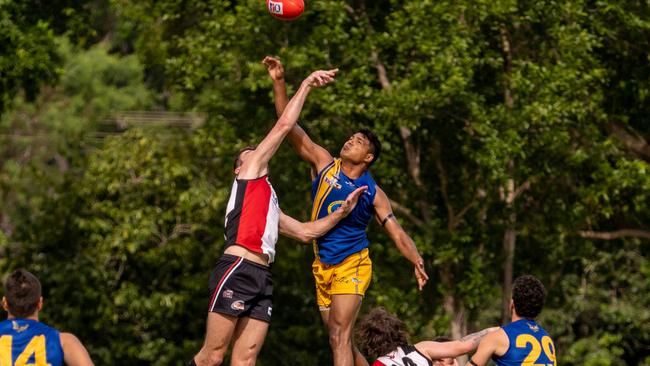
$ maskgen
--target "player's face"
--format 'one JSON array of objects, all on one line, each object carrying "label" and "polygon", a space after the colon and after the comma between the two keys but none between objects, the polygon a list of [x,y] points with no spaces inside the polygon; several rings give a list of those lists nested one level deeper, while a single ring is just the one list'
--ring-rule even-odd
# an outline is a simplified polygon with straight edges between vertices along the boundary
[{"label": "player's face", "polygon": [[350,137],[343,146],[340,152],[341,157],[350,161],[356,164],[359,164],[365,162],[370,163],[368,162],[372,161],[372,156],[370,142],[362,133],[356,133]]},{"label": "player's face", "polygon": [[241,167],[244,163],[250,156],[250,154],[255,150],[246,150],[242,152],[241,152],[239,156],[240,161],[241,159],[242,164],[234,170],[234,174],[237,175],[239,172],[241,168]]}]

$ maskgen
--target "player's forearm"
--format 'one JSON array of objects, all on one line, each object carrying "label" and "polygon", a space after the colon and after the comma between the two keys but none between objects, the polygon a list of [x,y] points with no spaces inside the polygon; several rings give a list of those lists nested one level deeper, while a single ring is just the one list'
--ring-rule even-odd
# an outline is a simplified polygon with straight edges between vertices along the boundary
[{"label": "player's forearm", "polygon": [[487,334],[491,332],[499,329],[499,327],[489,327],[491,328],[486,328],[480,331],[467,335],[458,340],[467,350],[464,353],[470,352],[476,350],[481,341]]},{"label": "player's forearm", "polygon": [[277,116],[280,117],[283,113],[289,101],[287,94],[286,88],[286,84],[283,78],[280,80],[274,80],[273,84],[274,100],[275,107]]},{"label": "player's forearm", "polygon": [[418,264],[423,260],[417,249],[414,242],[406,233],[402,232],[398,237],[394,239],[396,246],[402,255],[413,264],[416,265]]},{"label": "player's forearm", "polygon": [[311,241],[320,237],[324,235],[335,226],[336,226],[345,215],[338,210],[322,218],[315,221],[304,223],[304,230],[306,242]]},{"label": "player's forearm", "polygon": [[296,126],[298,119],[307,96],[311,90],[311,86],[307,83],[303,82],[298,90],[288,103],[282,113],[277,123],[283,126],[287,131],[288,134],[294,126]]}]

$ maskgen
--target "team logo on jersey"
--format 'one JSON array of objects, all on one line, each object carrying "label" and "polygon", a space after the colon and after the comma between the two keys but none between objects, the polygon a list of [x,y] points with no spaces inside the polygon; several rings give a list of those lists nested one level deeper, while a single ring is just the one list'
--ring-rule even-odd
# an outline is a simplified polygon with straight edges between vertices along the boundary
[{"label": "team logo on jersey", "polygon": [[233,295],[233,291],[231,290],[225,290],[224,292],[223,290],[222,296],[225,298],[232,299]]},{"label": "team logo on jersey", "polygon": [[272,307],[268,307],[267,313],[269,317],[270,316],[272,315]]},{"label": "team logo on jersey", "polygon": [[17,321],[12,321],[12,329],[17,332],[20,333],[24,332],[25,331],[29,328],[29,324],[25,324],[24,326],[20,326]]},{"label": "team logo on jersey", "polygon": [[237,300],[231,304],[231,308],[234,310],[241,311],[245,309],[244,302],[240,300]]},{"label": "team logo on jersey", "polygon": [[327,184],[337,189],[341,189],[341,185],[338,182],[338,178],[335,176],[329,177],[331,176],[325,176],[324,179]]},{"label": "team logo on jersey", "polygon": [[332,201],[334,202],[330,203],[327,210],[328,210],[328,214],[330,214],[338,209],[345,201],[341,200],[336,200],[338,201]]},{"label": "team logo on jersey", "polygon": [[539,330],[539,326],[538,325],[527,323],[529,324],[527,324],[531,331],[536,332],[540,331]]},{"label": "team logo on jersey", "polygon": [[363,283],[363,281],[361,279],[354,277],[350,280],[354,283],[358,285],[359,284]]}]

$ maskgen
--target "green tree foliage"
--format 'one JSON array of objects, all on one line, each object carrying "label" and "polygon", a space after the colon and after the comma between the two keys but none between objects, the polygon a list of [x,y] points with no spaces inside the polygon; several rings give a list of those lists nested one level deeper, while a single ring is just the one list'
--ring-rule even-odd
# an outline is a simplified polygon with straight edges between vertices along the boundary
[{"label": "green tree foliage", "polygon": [[[7,269],[26,264],[47,275],[46,288],[59,313],[47,313],[49,320],[80,333],[100,364],[182,364],[199,348],[202,339],[208,271],[220,253],[224,206],[232,177],[230,157],[238,147],[257,142],[275,121],[269,81],[260,59],[270,53],[284,60],[290,89],[313,69],[340,67],[336,85],[311,94],[300,122],[315,140],[335,154],[347,136],[357,128],[368,125],[382,137],[385,153],[371,171],[392,200],[398,217],[423,253],[432,279],[423,293],[417,293],[411,270],[376,223],[368,229],[376,272],[363,308],[381,305],[402,316],[417,340],[447,333],[457,337],[473,329],[502,322],[512,277],[529,272],[541,277],[550,294],[542,320],[556,340],[560,364],[593,365],[648,364],[648,268],[650,156],[648,113],[650,16],[647,4],[631,1],[353,1],[333,0],[308,2],[305,14],[295,22],[281,22],[269,16],[260,1],[111,1],[108,16],[106,6],[76,7],[81,19],[96,19],[93,28],[103,43],[83,51],[58,41],[65,64],[59,82],[41,90],[35,102],[12,96],[30,80],[18,72],[10,95],[11,110],[2,117],[2,129],[44,134],[47,144],[11,139],[3,151],[3,232],[0,237]],[[327,337],[316,308],[310,271],[312,248],[281,239],[274,268],[276,309],[259,365],[331,363]],[[203,127],[193,131],[140,128],[97,142],[88,139],[114,111],[157,108],[203,112],[207,117]],[[302,219],[309,217],[309,169],[286,147],[271,163],[271,177],[285,212]],[[64,22],[66,28],[74,40],[77,27]],[[106,49],[121,53],[107,56]]]},{"label": "green tree foliage", "polygon": [[16,18],[9,8],[9,1],[1,1],[0,6],[0,25],[3,31],[0,36],[0,114],[20,89],[30,98],[34,98],[40,86],[55,79],[56,75],[57,58],[53,34],[46,21],[38,21],[31,24]]}]

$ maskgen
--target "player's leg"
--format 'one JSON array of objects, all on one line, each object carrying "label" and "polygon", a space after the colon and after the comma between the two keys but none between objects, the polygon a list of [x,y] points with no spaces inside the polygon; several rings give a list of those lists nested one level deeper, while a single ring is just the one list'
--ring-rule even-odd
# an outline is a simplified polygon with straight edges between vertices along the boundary
[{"label": "player's leg", "polygon": [[[353,355],[354,361],[354,366],[368,366],[368,363],[366,359],[363,355],[354,344],[353,341],[352,348]],[[330,312],[328,307],[327,309],[321,309],[320,313],[322,319],[329,333],[329,328],[328,324],[329,320],[329,316]]]},{"label": "player's leg", "polygon": [[194,357],[194,361],[197,366],[216,366],[221,365],[225,354],[238,322],[236,317],[210,312],[207,318],[206,334],[204,343],[198,354]]},{"label": "player's leg", "polygon": [[372,263],[368,254],[369,250],[365,249],[348,257],[334,269],[335,273],[330,292],[332,300],[328,317],[330,340],[334,354],[335,364],[337,364],[337,353],[343,356],[342,361],[341,365],[354,364],[358,366],[364,366],[368,364],[363,356],[353,344],[353,335],[354,327],[362,299],[370,284],[372,277]]},{"label": "player's leg", "polygon": [[251,278],[255,278],[256,287],[252,288],[258,295],[246,302],[247,310],[242,316],[235,330],[234,339],[233,350],[231,358],[231,366],[254,366],[265,339],[271,319],[272,314],[273,294],[273,284],[270,271],[265,267],[259,265],[255,265],[249,268],[249,274]]},{"label": "player's leg", "polygon": [[201,349],[193,360],[198,366],[215,365],[220,365],[229,345],[241,312],[239,304],[244,302],[233,298],[233,293],[241,288],[241,282],[247,278],[241,278],[244,261],[239,257],[224,255],[218,260],[209,280],[209,291],[210,299],[209,303],[205,341]]},{"label": "player's leg", "polygon": [[251,366],[255,365],[257,357],[261,349],[268,330],[269,324],[268,322],[248,317],[244,317],[239,321],[235,330],[233,349],[231,359],[231,366]]},{"label": "player's leg", "polygon": [[332,295],[332,300],[328,317],[328,328],[330,345],[333,350],[334,366],[350,366],[354,364],[355,356],[353,351],[352,336],[353,329],[359,309],[360,309],[362,297],[360,295],[346,294],[339,294],[337,295]]}]

